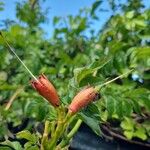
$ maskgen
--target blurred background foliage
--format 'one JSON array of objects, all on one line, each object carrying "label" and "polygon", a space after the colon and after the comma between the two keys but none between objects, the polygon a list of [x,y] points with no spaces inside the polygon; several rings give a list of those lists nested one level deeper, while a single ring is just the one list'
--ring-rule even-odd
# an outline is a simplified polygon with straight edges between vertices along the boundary
[{"label": "blurred background foliage", "polygon": [[[150,71],[150,9],[144,6],[141,0],[127,0],[127,3],[118,4],[115,0],[108,0],[110,5],[110,9],[113,13],[99,32],[95,34],[94,30],[91,26],[92,22],[99,21],[98,11],[103,11],[99,8],[103,2],[102,0],[95,1],[91,7],[80,10],[76,16],[61,17],[57,16],[53,18],[53,22],[54,30],[53,35],[50,39],[46,39],[44,35],[44,31],[39,24],[47,22],[47,10],[42,10],[41,6],[44,1],[40,0],[27,0],[25,1],[16,3],[16,18],[25,25],[16,23],[14,20],[6,20],[3,30],[3,34],[15,49],[17,54],[32,71],[37,76],[42,73],[46,74],[50,80],[54,83],[59,92],[62,102],[67,105],[79,89],[90,84],[94,86],[99,85],[113,78],[134,68],[134,71],[126,77],[108,85],[100,90],[101,98],[82,111],[79,115],[93,130],[96,134],[100,134],[99,124],[107,124],[130,140],[135,137],[147,142],[150,137],[150,93],[149,89]],[[24,129],[28,129],[39,134],[37,126],[47,118],[52,120],[55,119],[56,113],[52,106],[50,106],[30,87],[30,77],[23,67],[13,55],[7,49],[1,37],[0,40],[0,127],[0,136],[1,142],[8,138],[15,139],[15,133]],[[0,2],[0,11],[3,11],[3,2]],[[11,98],[13,102],[9,109],[7,108]],[[88,37],[86,32],[90,32]]]}]

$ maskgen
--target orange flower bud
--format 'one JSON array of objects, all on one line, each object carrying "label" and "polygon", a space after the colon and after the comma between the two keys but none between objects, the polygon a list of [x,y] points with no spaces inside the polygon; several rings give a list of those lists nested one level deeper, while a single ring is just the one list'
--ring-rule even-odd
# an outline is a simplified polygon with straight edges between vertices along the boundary
[{"label": "orange flower bud", "polygon": [[84,89],[77,94],[73,99],[70,105],[69,106],[69,110],[71,113],[75,113],[79,111],[84,107],[88,105],[90,102],[94,100],[97,95],[96,91],[93,87],[89,87],[85,89]]},{"label": "orange flower bud", "polygon": [[38,78],[38,81],[36,80],[31,81],[31,84],[33,88],[37,91],[39,91],[37,92],[47,100],[55,107],[59,106],[60,103],[59,98],[59,97],[55,88],[52,84],[47,78],[46,76],[42,74],[42,76],[41,74]]}]

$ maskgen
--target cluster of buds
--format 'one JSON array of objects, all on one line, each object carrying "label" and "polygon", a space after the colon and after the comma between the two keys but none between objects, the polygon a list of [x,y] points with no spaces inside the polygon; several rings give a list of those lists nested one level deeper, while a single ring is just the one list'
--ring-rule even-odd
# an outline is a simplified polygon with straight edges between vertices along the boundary
[{"label": "cluster of buds", "polygon": [[[31,84],[36,91],[42,96],[51,104],[55,107],[58,107],[60,104],[60,100],[57,91],[53,85],[47,78],[46,76],[42,74],[42,75],[39,76],[37,80],[35,80],[31,81]],[[79,111],[86,106],[92,101],[94,100],[97,95],[97,94],[96,90],[92,87],[87,87],[79,92],[73,99],[71,103],[68,108],[69,112],[73,114],[77,113]]]}]

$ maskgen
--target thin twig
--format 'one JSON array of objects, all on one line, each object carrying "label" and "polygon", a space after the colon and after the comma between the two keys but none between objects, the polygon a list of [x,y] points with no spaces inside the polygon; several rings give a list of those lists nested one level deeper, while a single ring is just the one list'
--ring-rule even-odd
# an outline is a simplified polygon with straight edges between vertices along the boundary
[{"label": "thin twig", "polygon": [[20,86],[12,96],[7,104],[5,108],[6,111],[10,108],[13,102],[23,89],[23,85],[21,88]]}]

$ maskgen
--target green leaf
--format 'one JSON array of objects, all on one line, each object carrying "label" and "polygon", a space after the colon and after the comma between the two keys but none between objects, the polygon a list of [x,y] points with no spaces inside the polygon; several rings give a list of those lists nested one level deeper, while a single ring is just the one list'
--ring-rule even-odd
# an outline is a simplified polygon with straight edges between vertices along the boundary
[{"label": "green leaf", "polygon": [[39,150],[39,147],[37,146],[32,146],[30,147],[29,147],[26,149],[24,150]]},{"label": "green leaf", "polygon": [[80,113],[79,117],[93,130],[96,134],[100,136],[101,134],[100,126],[99,125],[99,121],[96,120],[83,114],[84,113]]},{"label": "green leaf", "polygon": [[38,140],[38,138],[35,134],[31,134],[28,130],[23,130],[25,131],[22,131],[18,133],[17,134],[17,138],[21,138],[22,140],[22,138],[27,140],[35,144]]},{"label": "green leaf", "polygon": [[133,131],[134,130],[134,126],[135,124],[132,119],[125,117],[125,118],[121,123],[121,127],[125,130],[129,130]]},{"label": "green leaf", "polygon": [[[95,119],[99,121],[100,119],[100,113],[98,107],[97,108],[96,104],[92,103],[88,105],[82,112],[87,116]],[[92,113],[92,117],[91,115]]]},{"label": "green leaf", "polygon": [[127,93],[127,95],[133,99],[133,101],[136,101],[137,102],[139,106],[143,106],[149,110],[150,110],[150,93],[148,89],[144,88],[139,88],[137,89],[136,89]]},{"label": "green leaf", "polygon": [[142,127],[138,127],[136,131],[134,133],[134,137],[137,137],[143,140],[146,140],[147,138],[146,132],[144,128]]},{"label": "green leaf", "polygon": [[12,148],[5,146],[0,146],[0,149],[3,150],[12,150]]},{"label": "green leaf", "polygon": [[87,84],[94,86],[102,84],[104,81],[104,77],[100,77],[102,76],[98,77],[90,75],[88,76],[87,76],[82,80],[81,81],[79,85],[81,87],[89,85]]},{"label": "green leaf", "polygon": [[106,110],[100,113],[102,114],[100,116],[102,121],[106,122],[108,118],[108,111]]},{"label": "green leaf", "polygon": [[7,73],[3,71],[0,71],[0,81],[4,81],[3,82],[7,80]]},{"label": "green leaf", "polygon": [[110,62],[112,58],[107,56],[103,56],[105,57],[99,59],[99,60],[94,61],[89,67],[90,68],[96,70],[103,68],[104,66]]},{"label": "green leaf", "polygon": [[131,140],[133,136],[133,131],[124,131],[124,135],[128,138],[127,139]]},{"label": "green leaf", "polygon": [[125,16],[130,19],[132,19],[134,15],[134,11],[130,11],[128,12],[127,12]]},{"label": "green leaf", "polygon": [[141,97],[141,99],[146,109],[147,108],[150,112],[150,94],[148,97],[144,96]]},{"label": "green leaf", "polygon": [[5,141],[0,143],[0,144],[9,146],[10,147],[16,150],[23,150],[23,149],[20,143],[18,142],[12,142],[8,140]]},{"label": "green leaf", "polygon": [[91,16],[94,16],[95,14],[95,12],[100,5],[103,1],[101,0],[97,0],[97,1],[93,3],[91,12]]},{"label": "green leaf", "polygon": [[131,30],[133,30],[135,27],[135,22],[131,21],[127,21],[125,25],[126,27],[126,29]]},{"label": "green leaf", "polygon": [[4,3],[2,2],[0,2],[0,11],[3,11],[4,9]]},{"label": "green leaf", "polygon": [[140,106],[136,100],[132,100],[133,106],[134,111],[139,114],[141,113],[141,109]]},{"label": "green leaf", "polygon": [[122,109],[124,116],[128,116],[127,117],[131,116],[132,111],[133,111],[131,103],[124,99],[123,98],[122,105]]},{"label": "green leaf", "polygon": [[76,33],[79,33],[83,31],[86,27],[86,20],[87,22],[86,18],[84,18],[80,20],[80,22],[76,31]]},{"label": "green leaf", "polygon": [[111,59],[106,57],[102,59],[101,59],[98,61],[93,62],[92,64],[86,67],[78,68],[74,70],[74,74],[76,82],[77,82],[79,85],[81,81],[86,77],[91,74],[92,74],[103,67],[105,66],[103,65],[106,65],[110,60]]},{"label": "green leaf", "polygon": [[93,69],[89,69],[84,67],[85,68],[78,68],[74,70],[74,75],[77,82],[79,84],[81,81],[83,79],[88,75],[92,73],[93,73]]},{"label": "green leaf", "polygon": [[25,150],[38,150],[39,149],[37,145],[33,145],[33,143],[31,142],[27,142],[27,144],[26,142],[24,146]]},{"label": "green leaf", "polygon": [[53,20],[53,24],[54,26],[60,21],[60,17],[56,17],[56,15]]},{"label": "green leaf", "polygon": [[139,26],[143,27],[147,27],[146,26],[145,20],[135,19],[134,18],[134,23]]},{"label": "green leaf", "polygon": [[115,100],[112,96],[108,96],[106,97],[105,95],[104,100],[105,98],[105,103],[107,111],[108,111],[109,117],[112,116],[115,111]]},{"label": "green leaf", "polygon": [[48,108],[47,105],[41,105],[43,104],[39,105],[35,108],[38,110],[37,115],[37,119],[40,121],[42,121],[45,117],[48,112]]},{"label": "green leaf", "polygon": [[146,120],[142,125],[146,131],[147,134],[150,138],[150,121],[148,120]]},{"label": "green leaf", "polygon": [[123,112],[123,108],[122,99],[116,98],[116,106],[118,107],[115,107],[115,113],[120,117],[118,118],[122,118],[124,114]]}]

